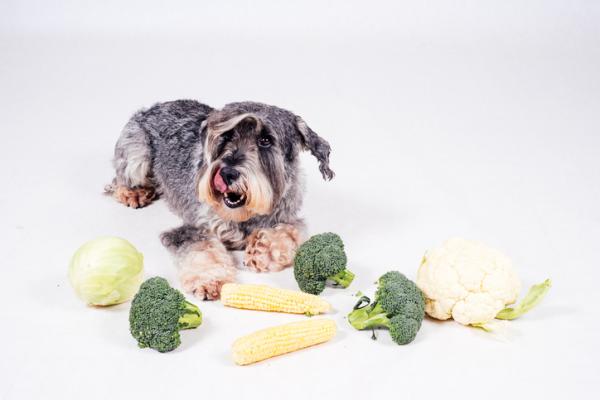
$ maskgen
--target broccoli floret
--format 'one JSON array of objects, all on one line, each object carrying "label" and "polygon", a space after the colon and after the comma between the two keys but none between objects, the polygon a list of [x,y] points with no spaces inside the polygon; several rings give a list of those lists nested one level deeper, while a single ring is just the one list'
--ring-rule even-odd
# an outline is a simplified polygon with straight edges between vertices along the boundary
[{"label": "broccoli floret", "polygon": [[334,233],[324,233],[313,236],[298,248],[294,261],[294,275],[298,284],[300,289],[305,292],[317,295],[323,291],[329,281],[334,286],[348,287],[354,278],[354,274],[350,271],[346,269],[347,258],[344,249],[344,245],[340,237]]},{"label": "broccoli floret", "polygon": [[407,278],[401,273],[397,271],[389,271],[384,274],[378,279],[378,283],[383,285],[388,284],[394,282],[398,283],[403,281]]},{"label": "broccoli floret", "polygon": [[394,342],[401,345],[410,343],[414,340],[423,320],[425,303],[423,294],[413,282],[397,271],[390,271],[379,278],[374,302],[369,305],[370,301],[367,297],[363,297],[348,316],[348,320],[353,327],[359,330],[382,328],[388,328]]},{"label": "broccoli floret", "polygon": [[154,277],[144,281],[132,302],[129,318],[131,335],[138,341],[139,348],[149,347],[161,352],[168,352],[178,347],[181,343],[179,331],[183,329],[190,329],[198,327],[202,322],[202,314],[197,306],[187,301],[182,293],[171,287],[165,279],[160,277]]},{"label": "broccoli floret", "polygon": [[404,345],[409,343],[413,341],[420,328],[422,320],[416,320],[411,318],[407,318],[401,315],[396,315],[390,319],[390,323],[389,328],[391,339],[396,343],[400,345]]}]

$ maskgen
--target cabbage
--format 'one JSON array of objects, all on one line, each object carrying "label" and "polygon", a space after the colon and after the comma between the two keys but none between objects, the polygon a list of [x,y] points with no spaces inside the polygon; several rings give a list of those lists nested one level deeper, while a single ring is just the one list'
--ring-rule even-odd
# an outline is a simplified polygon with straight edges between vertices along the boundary
[{"label": "cabbage", "polygon": [[122,303],[131,299],[138,290],[142,282],[143,268],[143,256],[134,246],[124,239],[113,237],[101,237],[86,243],[77,250],[71,260],[69,268],[69,279],[78,296],[88,304],[100,306],[107,306]]}]

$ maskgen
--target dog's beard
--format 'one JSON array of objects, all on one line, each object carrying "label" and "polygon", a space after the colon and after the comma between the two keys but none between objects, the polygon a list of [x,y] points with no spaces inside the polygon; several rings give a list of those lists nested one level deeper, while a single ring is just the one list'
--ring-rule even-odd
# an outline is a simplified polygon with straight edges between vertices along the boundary
[{"label": "dog's beard", "polygon": [[[236,181],[227,187],[226,191],[222,193],[214,187],[214,178],[220,169],[220,163],[216,162],[209,166],[201,176],[198,185],[198,197],[200,201],[209,205],[222,219],[238,222],[245,221],[257,215],[267,215],[271,213],[273,200],[273,190],[268,179],[257,167],[256,163],[250,160],[241,165],[236,167],[240,175]],[[242,199],[243,205],[233,208],[227,205],[234,203]]]}]

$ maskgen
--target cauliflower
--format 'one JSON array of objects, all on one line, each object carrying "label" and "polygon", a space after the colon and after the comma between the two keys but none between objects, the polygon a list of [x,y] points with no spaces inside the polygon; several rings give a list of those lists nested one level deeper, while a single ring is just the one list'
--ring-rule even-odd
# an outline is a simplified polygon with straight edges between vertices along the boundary
[{"label": "cauliflower", "polygon": [[516,301],[521,288],[521,284],[510,259],[500,252],[481,243],[458,238],[454,238],[447,241],[440,247],[427,251],[423,258],[417,274],[416,284],[422,290],[426,297],[425,311],[431,317],[442,320],[452,318],[463,325],[477,325],[484,324],[494,319],[505,306]]}]

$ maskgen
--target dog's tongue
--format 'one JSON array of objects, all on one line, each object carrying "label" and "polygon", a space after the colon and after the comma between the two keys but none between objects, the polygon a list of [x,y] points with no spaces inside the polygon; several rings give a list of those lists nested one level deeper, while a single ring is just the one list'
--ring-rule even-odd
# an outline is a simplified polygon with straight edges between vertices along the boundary
[{"label": "dog's tongue", "polygon": [[227,189],[227,186],[222,177],[220,173],[220,167],[216,172],[213,179],[213,185],[215,189],[221,193],[225,193]]}]

